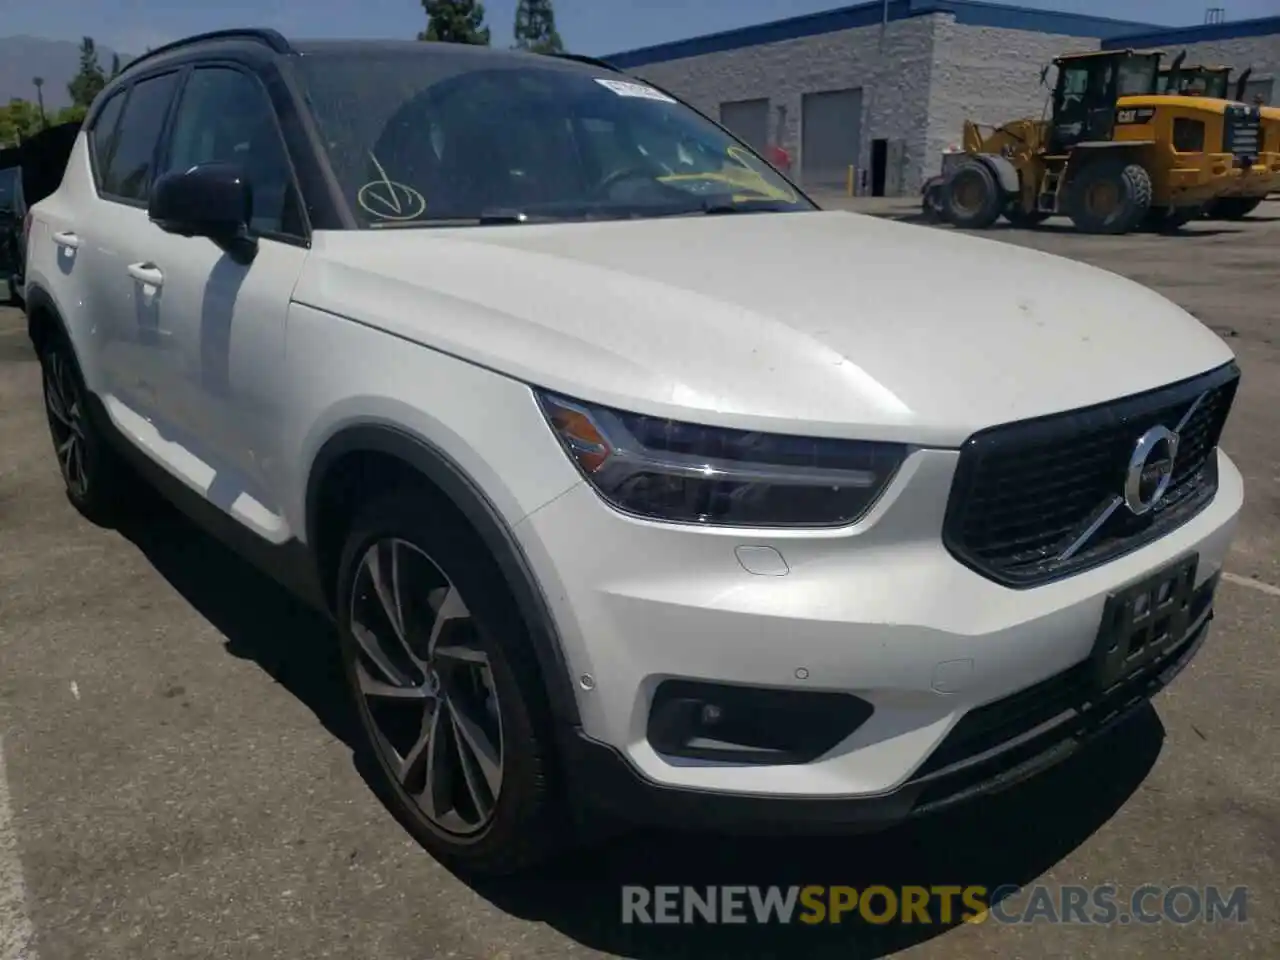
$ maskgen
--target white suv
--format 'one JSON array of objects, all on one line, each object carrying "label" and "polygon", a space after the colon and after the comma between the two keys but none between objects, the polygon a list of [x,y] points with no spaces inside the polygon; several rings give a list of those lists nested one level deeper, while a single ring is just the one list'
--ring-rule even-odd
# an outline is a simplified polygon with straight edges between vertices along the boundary
[{"label": "white suv", "polygon": [[152,50],[107,87],[89,114],[59,191],[35,207],[26,288],[31,336],[43,360],[48,418],[71,502],[100,519],[138,490],[134,468],[335,619],[358,712],[404,818],[433,852],[473,871],[515,869],[595,814],[734,830],[782,825],[829,831],[888,824],[1001,788],[1054,762],[1146,700],[1201,644],[1242,498],[1241,475],[1217,446],[1239,379],[1231,351],[1187,313],[1141,286],[1077,263],[1007,245],[840,212],[824,212],[729,133],[668,95],[592,61],[415,42],[290,42],[269,31],[227,31]]}]

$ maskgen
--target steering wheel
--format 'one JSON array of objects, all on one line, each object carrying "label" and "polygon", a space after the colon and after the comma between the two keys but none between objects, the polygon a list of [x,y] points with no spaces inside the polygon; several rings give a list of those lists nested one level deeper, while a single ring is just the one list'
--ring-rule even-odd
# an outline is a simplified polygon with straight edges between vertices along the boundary
[{"label": "steering wheel", "polygon": [[604,193],[618,183],[634,179],[643,179],[652,183],[655,182],[652,172],[642,167],[634,166],[621,168],[603,177],[596,188],[597,192]]}]

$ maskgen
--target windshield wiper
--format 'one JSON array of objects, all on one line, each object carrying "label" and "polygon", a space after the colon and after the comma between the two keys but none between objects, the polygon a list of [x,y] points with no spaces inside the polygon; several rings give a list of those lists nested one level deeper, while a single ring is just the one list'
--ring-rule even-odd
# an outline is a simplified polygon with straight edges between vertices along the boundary
[{"label": "windshield wiper", "polygon": [[411,220],[383,221],[368,224],[372,229],[441,228],[531,223],[535,219],[517,211],[495,211],[483,211],[479,216],[457,217],[424,217]]},{"label": "windshield wiper", "polygon": [[712,198],[708,198],[696,206],[683,206],[651,215],[660,217],[683,216],[718,215],[788,212],[792,208],[762,199],[743,202]]},{"label": "windshield wiper", "polygon": [[701,212],[705,215],[737,214],[744,213],[777,212],[783,209],[776,206],[747,206],[730,203],[707,203],[702,206]]},{"label": "windshield wiper", "polygon": [[529,222],[530,217],[521,210],[505,209],[491,209],[482,211],[478,219],[479,225],[504,224],[516,224]]}]

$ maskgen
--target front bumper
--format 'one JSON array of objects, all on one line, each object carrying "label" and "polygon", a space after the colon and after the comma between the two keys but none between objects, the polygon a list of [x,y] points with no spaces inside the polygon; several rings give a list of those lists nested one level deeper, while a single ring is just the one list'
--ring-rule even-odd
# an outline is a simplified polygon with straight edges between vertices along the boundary
[{"label": "front bumper", "polygon": [[[561,747],[571,779],[570,794],[579,800],[579,813],[602,813],[627,822],[652,826],[787,833],[878,830],[920,816],[937,813],[976,797],[997,794],[1048,770],[1132,718],[1188,665],[1205,641],[1213,614],[1211,604],[1203,609],[1183,642],[1163,659],[1107,697],[1091,703],[1086,697],[1082,665],[967,715],[977,721],[968,732],[959,725],[935,755],[947,754],[947,761],[917,774],[891,793],[872,797],[818,797],[796,798],[684,789],[655,783],[637,772],[619,751],[579,734],[568,737]],[[1202,596],[1210,600],[1217,577],[1203,584]],[[986,741],[999,737],[995,745],[982,750]]]},{"label": "front bumper", "polygon": [[1280,192],[1280,153],[1272,152],[1262,152],[1250,167],[1241,169],[1239,175],[1231,178],[1227,186],[1220,195],[1226,197],[1264,197],[1274,192]]},{"label": "front bumper", "polygon": [[[596,796],[607,806],[649,812],[642,819],[686,818],[706,805],[713,820],[752,819],[758,810],[773,820],[778,803],[802,819],[832,822],[882,821],[930,809],[948,797],[995,789],[1053,761],[1068,745],[1104,730],[1064,727],[1051,751],[1019,741],[1016,732],[1001,741],[1008,771],[972,770],[963,786],[951,762],[930,769],[931,758],[945,755],[972,722],[965,719],[1038,685],[1063,683],[1090,656],[1108,594],[1183,556],[1197,553],[1196,588],[1209,592],[1229,546],[1242,501],[1241,475],[1220,451],[1217,496],[1200,514],[1162,538],[1100,567],[1030,590],[1009,590],[962,566],[946,550],[939,535],[958,454],[926,449],[913,453],[869,516],[851,528],[824,531],[737,531],[656,524],[621,516],[582,484],[526,518],[516,531],[549,600],[577,694],[582,728],[564,747],[571,777],[582,779],[575,793]],[[874,714],[839,744],[808,763],[772,764],[673,759],[655,749],[647,733],[654,691],[669,678],[776,689],[843,692],[872,704]],[[1170,679],[1203,639],[1203,623],[1159,675]],[[749,573],[736,548],[746,546],[778,558],[771,566]]]},{"label": "front bumper", "polygon": [[1243,174],[1234,156],[1229,153],[1191,153],[1175,155],[1175,164],[1169,172],[1167,180],[1170,196],[1170,205],[1181,206],[1204,203],[1237,188]]}]

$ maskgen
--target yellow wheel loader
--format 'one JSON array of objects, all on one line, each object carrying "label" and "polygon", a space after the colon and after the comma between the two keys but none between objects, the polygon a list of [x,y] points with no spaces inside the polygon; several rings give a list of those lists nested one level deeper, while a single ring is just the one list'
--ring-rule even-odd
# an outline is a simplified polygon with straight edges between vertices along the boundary
[{"label": "yellow wheel loader", "polygon": [[1253,165],[1221,195],[1207,204],[1206,215],[1216,219],[1236,220],[1248,216],[1269,194],[1280,193],[1280,109],[1259,103],[1245,103],[1247,81],[1251,73],[1251,68],[1242,72],[1233,87],[1231,83],[1232,70],[1229,66],[1183,65],[1184,51],[1168,69],[1161,69],[1158,81],[1158,92],[1182,95],[1198,95],[1233,101],[1232,109],[1257,110],[1260,122],[1260,140],[1256,159]]},{"label": "yellow wheel loader", "polygon": [[965,121],[961,150],[944,156],[944,172],[924,185],[924,209],[961,228],[985,229],[1002,216],[1015,225],[1033,225],[1057,214],[1069,217],[1079,231],[1096,234],[1123,234],[1154,222],[1173,228],[1197,216],[1255,161],[1259,117],[1219,99],[1155,94],[1162,53],[1121,50],[1067,55],[1054,60],[1058,75],[1044,119],[1018,119],[985,132],[975,122]]}]

